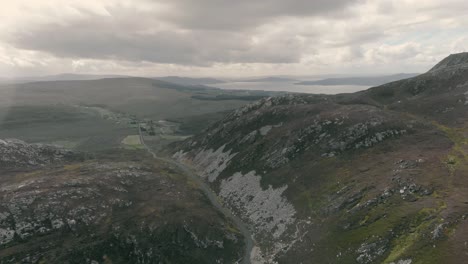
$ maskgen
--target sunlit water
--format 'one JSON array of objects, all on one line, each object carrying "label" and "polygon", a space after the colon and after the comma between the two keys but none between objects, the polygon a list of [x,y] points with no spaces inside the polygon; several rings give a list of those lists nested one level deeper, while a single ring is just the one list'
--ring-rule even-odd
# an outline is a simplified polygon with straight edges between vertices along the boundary
[{"label": "sunlit water", "polygon": [[294,83],[282,82],[230,82],[228,83],[216,84],[212,86],[214,86],[223,89],[248,90],[280,91],[316,94],[330,94],[351,93],[359,91],[368,89],[368,86],[344,85],[331,86],[309,85],[295,85]]}]

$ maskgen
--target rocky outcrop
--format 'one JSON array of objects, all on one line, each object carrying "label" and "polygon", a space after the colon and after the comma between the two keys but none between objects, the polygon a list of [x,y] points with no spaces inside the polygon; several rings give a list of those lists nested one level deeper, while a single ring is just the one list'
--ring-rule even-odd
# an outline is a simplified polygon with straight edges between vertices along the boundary
[{"label": "rocky outcrop", "polygon": [[195,169],[201,177],[206,178],[210,182],[214,182],[222,171],[226,168],[231,159],[237,154],[235,153],[231,154],[231,150],[224,152],[225,144],[216,150],[211,149],[205,150],[200,150],[192,161],[190,161],[184,156],[187,154],[182,151],[177,152],[173,157],[178,160],[184,162],[189,162],[193,164]]},{"label": "rocky outcrop", "polygon": [[162,262],[181,263],[234,263],[243,256],[244,243],[243,238],[228,219],[224,218],[206,199],[200,190],[186,184],[186,179],[168,166],[154,161],[144,162],[148,157],[137,153],[132,153],[132,158],[138,157],[142,162],[133,162],[118,160],[90,160],[79,162],[69,160],[71,153],[43,145],[31,145],[15,140],[2,141],[2,151],[11,155],[1,160],[10,167],[0,166],[0,263],[158,263]]},{"label": "rocky outcrop", "polygon": [[293,206],[285,198],[283,194],[287,187],[285,186],[275,189],[270,186],[264,190],[260,185],[261,176],[257,176],[255,172],[253,171],[243,175],[240,173],[236,173],[231,177],[221,182],[220,191],[219,196],[225,200],[233,209],[241,211],[241,214],[249,217],[249,222],[253,223],[253,228],[258,232],[262,232],[266,234],[272,235],[274,239],[279,239],[284,233],[289,226],[295,222],[295,216],[296,212]]},{"label": "rocky outcrop", "polygon": [[[335,105],[329,102],[309,103],[318,100],[314,97],[288,96],[284,98],[270,98],[243,108],[229,115],[202,135],[190,139],[173,157],[194,167],[202,177],[207,178],[227,206],[231,208],[250,225],[259,246],[256,250],[255,258],[265,254],[261,259],[266,263],[273,263],[277,257],[292,249],[306,229],[306,225],[298,223],[306,223],[308,218],[298,218],[297,210],[291,201],[295,197],[287,194],[289,184],[296,185],[293,174],[282,176],[280,181],[269,174],[309,155],[315,156],[317,160],[343,156],[400,138],[425,125],[417,122],[407,121],[398,114],[387,113],[373,106],[357,106]],[[303,113],[308,111],[315,112],[314,116]]]},{"label": "rocky outcrop", "polygon": [[0,167],[13,167],[19,168],[25,166],[42,166],[56,162],[69,161],[82,158],[83,156],[68,150],[63,149],[56,146],[41,144],[29,144],[23,141],[15,139],[0,140]]}]

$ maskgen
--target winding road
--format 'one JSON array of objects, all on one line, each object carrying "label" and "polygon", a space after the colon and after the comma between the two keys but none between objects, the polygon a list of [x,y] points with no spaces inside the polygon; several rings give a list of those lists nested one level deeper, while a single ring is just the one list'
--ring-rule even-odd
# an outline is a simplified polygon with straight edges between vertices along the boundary
[{"label": "winding road", "polygon": [[252,234],[246,224],[228,208],[224,207],[219,198],[207,184],[189,167],[172,159],[160,157],[145,143],[141,128],[139,125],[139,134],[141,143],[148,152],[157,160],[167,163],[176,167],[195,182],[199,186],[202,191],[207,197],[214,207],[217,209],[233,222],[244,237],[245,243],[245,253],[243,258],[238,261],[238,263],[249,264],[251,263],[250,258],[255,242],[254,242]]}]

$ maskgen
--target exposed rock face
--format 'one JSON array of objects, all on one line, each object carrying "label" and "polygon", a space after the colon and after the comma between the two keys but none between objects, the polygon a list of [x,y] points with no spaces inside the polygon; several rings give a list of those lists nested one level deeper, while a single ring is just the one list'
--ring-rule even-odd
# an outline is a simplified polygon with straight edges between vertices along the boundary
[{"label": "exposed rock face", "polygon": [[370,243],[365,243],[361,244],[359,248],[357,250],[358,256],[356,259],[357,263],[363,264],[372,263],[378,258],[385,253],[386,249],[386,243],[387,242],[378,240],[378,241]]},{"label": "exposed rock face", "polygon": [[[201,191],[194,187],[189,187],[184,177],[166,165],[150,162],[135,162],[112,160],[89,160],[85,162],[71,162],[62,163],[69,153],[63,153],[48,146],[30,145],[19,141],[9,140],[3,149],[14,155],[14,160],[2,157],[10,167],[0,167],[0,263],[160,263],[164,262],[179,263],[233,263],[243,255],[243,239],[228,220],[224,218],[208,202]],[[33,164],[32,168],[22,166]],[[139,153],[131,153],[133,158]],[[140,160],[148,158],[141,155]]]},{"label": "exposed rock face", "polygon": [[389,264],[411,264],[412,262],[412,260],[410,259],[406,259],[404,260],[400,260],[397,262],[393,262]]},{"label": "exposed rock face", "polygon": [[[216,177],[211,178],[211,185],[227,205],[251,225],[257,244],[251,258],[259,263],[300,263],[305,261],[314,263],[460,263],[460,257],[445,257],[451,246],[465,243],[461,237],[451,236],[447,233],[468,230],[466,220],[467,205],[460,199],[468,188],[468,181],[463,176],[468,174],[468,110],[466,106],[468,90],[468,58],[465,53],[451,56],[426,74],[413,78],[388,84],[353,94],[331,96],[319,95],[291,95],[264,99],[234,111],[202,133],[177,146],[174,157],[193,165],[205,175],[210,175],[203,170],[216,164]],[[462,256],[465,249],[460,248],[457,256]],[[215,162],[206,162],[201,156]]]},{"label": "exposed rock face", "polygon": [[240,173],[236,173],[231,177],[221,182],[220,191],[219,195],[232,206],[237,210],[242,210],[242,214],[249,216],[250,220],[254,225],[255,231],[270,234],[276,239],[280,238],[291,224],[295,222],[295,216],[296,212],[294,208],[282,195],[287,188],[287,186],[275,189],[270,186],[264,190],[260,185],[261,177],[256,175],[257,174],[253,171],[243,175]]},{"label": "exposed rock face", "polygon": [[[215,151],[212,149],[199,151],[193,161],[196,169],[200,176],[207,178],[208,182],[213,182],[226,167],[229,162],[236,154],[236,153],[231,154],[231,151],[224,152],[225,145],[220,147]],[[175,158],[181,161],[185,161],[185,154],[182,150],[174,155],[174,159]]]},{"label": "exposed rock face", "polygon": [[[229,207],[240,214],[252,227],[258,241],[267,241],[258,249],[261,255],[266,255],[265,263],[274,262],[276,257],[291,249],[303,233],[307,231],[305,222],[309,219],[297,219],[296,208],[289,200],[291,196],[286,195],[288,186],[295,183],[296,178],[295,171],[279,176],[274,176],[280,169],[288,166],[292,163],[312,155],[312,160],[338,157],[357,150],[366,149],[401,137],[418,129],[426,129],[426,124],[392,113],[387,113],[374,106],[356,106],[340,105],[328,102],[324,98],[292,95],[284,97],[267,99],[239,110],[228,116],[204,135],[192,139],[186,142],[187,149],[183,148],[173,156],[183,162],[191,164],[217,188],[219,193]],[[274,123],[282,125],[268,125]]]}]

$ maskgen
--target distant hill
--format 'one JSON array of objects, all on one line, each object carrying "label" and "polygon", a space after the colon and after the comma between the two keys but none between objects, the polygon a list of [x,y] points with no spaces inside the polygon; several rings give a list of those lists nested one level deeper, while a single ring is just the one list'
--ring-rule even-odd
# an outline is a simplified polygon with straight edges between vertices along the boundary
[{"label": "distant hill", "polygon": [[278,77],[270,76],[272,77],[267,77],[254,79],[250,79],[239,81],[242,82],[295,82],[299,80],[295,79],[281,77]]},{"label": "distant hill", "polygon": [[164,77],[159,77],[153,79],[168,82],[175,84],[184,85],[206,85],[220,83],[224,83],[224,81],[212,78],[193,78],[187,77],[171,76],[168,76]]},{"label": "distant hill", "polygon": [[334,78],[330,78],[314,81],[305,81],[296,83],[296,85],[322,85],[326,86],[341,85],[349,85],[372,86],[376,86],[391,82],[414,77],[420,74],[412,73],[407,74],[400,74],[380,76],[372,76],[352,77]]},{"label": "distant hill", "polygon": [[0,83],[23,83],[43,81],[63,81],[86,80],[95,80],[107,78],[129,77],[130,76],[118,75],[102,75],[80,74],[76,74],[67,73],[63,74],[54,75],[40,76],[22,77],[14,78],[4,78],[0,79]]},{"label": "distant hill", "polygon": [[200,116],[209,115],[235,109],[242,106],[248,102],[262,98],[277,95],[282,93],[257,91],[223,90],[203,85],[182,85],[153,79],[133,77],[129,78],[107,78],[96,80],[76,80],[46,81],[8,84],[0,85],[0,125],[2,120],[2,116],[10,114],[11,106],[19,105],[26,106],[48,106],[57,104],[72,105],[97,105],[113,111],[127,113],[142,118],[148,118],[156,120],[163,119],[177,120],[181,122],[187,121],[191,122],[192,117],[197,116],[199,121]]}]

